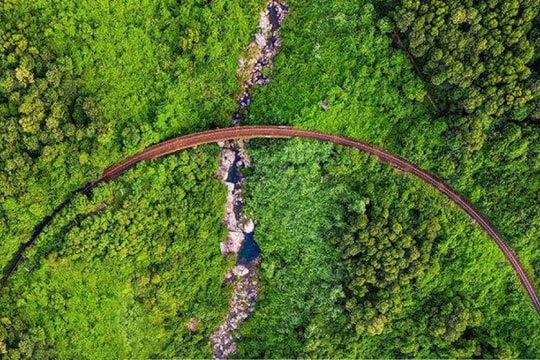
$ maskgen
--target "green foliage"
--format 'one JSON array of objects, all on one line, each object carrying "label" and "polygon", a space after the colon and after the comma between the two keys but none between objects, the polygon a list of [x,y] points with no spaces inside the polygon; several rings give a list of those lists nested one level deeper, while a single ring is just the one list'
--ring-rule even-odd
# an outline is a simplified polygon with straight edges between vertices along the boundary
[{"label": "green foliage", "polygon": [[459,109],[467,114],[478,113],[489,115],[510,117],[522,121],[528,114],[521,109],[530,109],[530,103],[539,93],[533,89],[534,80],[531,76],[531,63],[535,50],[535,44],[527,37],[533,26],[532,22],[540,10],[540,4],[536,2],[514,0],[468,1],[446,0],[433,0],[431,1],[405,1],[399,7],[395,16],[398,29],[407,34],[408,43],[411,53],[423,61],[423,70],[429,77],[431,82],[445,91],[451,90],[450,97],[451,102],[459,105]]},{"label": "green foliage", "polygon": [[255,312],[242,329],[238,358],[276,357],[407,358],[538,356],[540,340],[536,315],[499,250],[462,212],[434,190],[352,150],[333,149],[314,142],[293,141],[289,143],[276,142],[269,148],[265,142],[250,147],[251,155],[257,159],[248,188],[249,209],[259,224],[256,235],[263,253],[262,293]]},{"label": "green foliage", "polygon": [[[407,59],[391,47],[392,40],[388,35],[388,19],[377,19],[374,7],[369,2],[345,1],[329,3],[325,1],[299,1],[292,2],[290,13],[281,30],[283,46],[275,62],[274,76],[269,84],[257,90],[250,108],[249,122],[255,124],[287,124],[305,128],[322,130],[367,139],[371,143],[380,144],[389,134],[394,124],[401,120],[413,122],[430,116],[421,105],[424,95],[423,84],[415,76]],[[323,111],[321,105],[326,98],[328,102],[328,111]]]},{"label": "green foliage", "polygon": [[[95,190],[91,200],[80,194],[72,204],[61,213],[26,256],[0,301],[0,338],[7,347],[6,358],[58,358],[207,357],[211,355],[208,337],[217,327],[227,309],[229,291],[221,286],[221,280],[229,264],[221,257],[218,241],[225,236],[221,218],[225,194],[221,182],[211,177],[215,170],[218,148],[214,146],[180,154],[155,162],[141,164],[113,183],[100,186]],[[196,332],[191,333],[186,326],[193,317],[199,320]],[[95,212],[99,204],[107,204],[106,210]]]},{"label": "green foliage", "polygon": [[[536,245],[540,232],[540,215],[537,210],[540,170],[538,140],[540,136],[540,129],[536,124],[535,108],[540,100],[538,89],[538,40],[537,22],[538,4],[533,2],[503,1],[458,2],[444,0],[430,7],[431,2],[404,2],[395,9],[395,18],[409,44],[429,82],[435,81],[442,74],[452,73],[452,80],[448,79],[433,88],[435,102],[442,106],[440,119],[435,122],[423,119],[418,122],[400,121],[393,130],[393,142],[388,143],[387,147],[405,156],[443,178],[484,212],[517,251],[536,279],[540,279],[540,251]],[[469,96],[484,98],[470,115],[464,114],[463,104]],[[501,54],[491,53],[501,46]],[[487,109],[487,105],[494,106],[495,112]],[[485,43],[481,49],[474,46]]]},{"label": "green foliage", "polygon": [[[540,170],[538,141],[540,128],[527,122],[493,121],[493,117],[483,113],[462,117],[453,89],[443,86],[436,94],[435,103],[444,105],[438,114],[430,114],[425,105],[406,97],[422,88],[412,76],[413,68],[401,50],[390,48],[388,36],[377,32],[376,25],[385,34],[384,23],[388,20],[377,15],[369,4],[342,2],[330,6],[326,3],[311,2],[295,12],[293,8],[282,30],[284,45],[276,63],[275,75],[269,85],[257,91],[252,103],[250,121],[257,123],[279,123],[348,135],[382,146],[413,161],[446,181],[466,197],[490,219],[516,251],[540,288],[540,248],[536,246],[540,233],[540,215],[537,210]],[[347,98],[336,107],[328,96],[329,89],[340,88],[352,92],[356,85],[359,97]],[[322,14],[326,16],[349,19],[356,19],[357,29],[353,26],[336,27],[334,22],[316,21]],[[390,9],[399,10],[396,3],[386,1],[384,14],[390,14]],[[323,98],[329,98],[329,111],[323,111],[320,105]],[[529,86],[529,80],[537,79],[537,74],[533,72],[527,81],[521,81],[518,86]],[[367,63],[371,65],[366,72],[357,71]],[[437,12],[437,6],[423,11]],[[337,48],[338,44],[346,41],[347,46]],[[325,47],[334,51],[321,52]],[[404,6],[418,2],[406,2]],[[385,70],[380,76],[378,69]]]},{"label": "green foliage", "polygon": [[[348,153],[333,164],[333,156],[319,153],[291,169],[289,154],[311,153],[298,144],[295,151],[284,145],[282,152],[256,152],[255,180],[266,184],[252,186],[251,204],[255,219],[262,219],[258,236],[265,255],[276,244],[287,244],[286,252],[315,247],[301,235],[289,236],[282,225],[291,222],[305,233],[319,232],[320,241],[332,239],[335,247],[324,255],[344,257],[335,263],[333,277],[325,277],[327,265],[301,263],[302,269],[290,275],[294,280],[263,275],[263,287],[281,289],[265,295],[251,322],[244,328],[239,357],[283,356],[287,357],[538,357],[540,341],[535,314],[497,249],[461,214],[417,184],[413,186],[370,162],[346,160]],[[387,18],[377,17],[369,5],[309,2],[292,11],[282,30],[284,43],[271,84],[258,90],[252,104],[250,120],[255,123],[280,123],[349,135],[383,146],[413,160],[449,182],[489,216],[516,250],[535,280],[539,278],[539,215],[536,209],[539,188],[538,133],[538,127],[496,119],[481,108],[464,117],[460,103],[468,91],[449,84],[439,85],[434,94],[440,113],[434,116],[419,102],[426,90],[416,79],[407,80],[414,70],[400,51],[389,49]],[[535,72],[517,79],[501,70],[502,66],[513,67],[520,65],[509,57],[484,58],[488,70],[498,77],[508,77],[509,84],[502,91],[528,89],[535,80]],[[496,107],[517,120],[523,120],[534,106],[531,98],[506,101]],[[281,255],[271,254],[269,274],[285,271],[299,262],[284,262]],[[307,284],[325,294],[318,298],[299,295],[293,298],[287,290],[293,280],[295,288],[304,289]],[[430,25],[422,29],[437,42],[449,42]],[[341,28],[338,21],[316,21],[322,15],[352,24]],[[341,288],[346,297],[335,300],[330,289]],[[463,76],[469,76],[471,64],[464,58]],[[528,26],[519,14],[512,22],[517,26]],[[428,16],[438,10],[436,6],[422,9]],[[321,109],[321,101],[326,98],[329,104],[328,112]],[[270,324],[268,331],[261,331],[260,323]],[[333,90],[346,95],[332,99]],[[386,2],[387,11],[398,4]],[[309,194],[302,201],[294,194]],[[305,181],[293,180],[298,172]],[[480,84],[486,79],[481,76],[474,81]],[[424,66],[429,80],[434,77]],[[344,183],[345,189],[335,191]]]},{"label": "green foliage", "polygon": [[144,1],[31,1],[9,0],[0,4],[0,141],[0,237],[0,263],[4,264],[20,243],[29,238],[35,225],[67,196],[69,192],[96,178],[105,167],[151,144],[172,136],[226,124],[235,106],[234,99],[237,91],[236,70],[238,58],[255,25],[258,1],[238,2],[224,1],[206,2]]},{"label": "green foliage", "polygon": [[[426,186],[357,153],[309,141],[274,142],[256,142],[248,147],[255,165],[246,181],[247,210],[257,221],[256,238],[262,248],[261,293],[253,315],[242,328],[237,357],[473,358],[511,357],[540,357],[538,320],[501,253],[461,211]],[[538,4],[525,1],[346,1],[290,1],[291,10],[281,30],[283,45],[269,85],[256,89],[248,120],[251,124],[285,124],[348,135],[391,149],[443,178],[486,214],[503,234],[540,286],[540,215],[537,210],[540,191],[540,132],[534,122],[538,117]],[[235,106],[237,59],[255,25],[259,2],[143,1],[8,1],[0,4],[0,184],[0,263],[5,264],[21,241],[28,239],[35,225],[75,188],[96,177],[106,166],[150,144],[175,135],[226,124]],[[218,253],[218,242],[225,234],[220,220],[224,199],[222,186],[212,178],[217,150],[205,148],[137,166],[116,182],[98,187],[91,198],[80,195],[57,218],[28,253],[0,301],[0,354],[8,358],[210,357],[208,338],[227,310],[228,291],[220,286],[227,264]],[[398,29],[426,79],[424,85],[402,51],[392,47],[392,31]],[[432,104],[424,105],[427,89],[439,112],[431,115]],[[185,327],[194,317],[201,322],[193,334]]]},{"label": "green foliage", "polygon": [[[256,149],[249,145],[249,151],[256,160],[255,171],[246,183],[248,196],[246,212],[257,221],[255,237],[261,248],[262,263],[260,296],[254,313],[240,329],[242,336],[238,346],[237,358],[290,358],[300,356],[305,346],[311,346],[317,357],[337,356],[326,348],[318,346],[316,338],[311,337],[313,344],[305,345],[307,333],[327,335],[326,329],[335,323],[332,328],[344,328],[346,319],[341,305],[344,295],[340,280],[343,276],[340,270],[339,254],[324,234],[331,230],[332,218],[338,207],[332,204],[332,195],[324,189],[321,183],[322,164],[327,161],[331,153],[331,146],[314,142],[277,143],[269,148],[266,140]],[[281,154],[277,145],[282,146]],[[279,156],[268,156],[275,153]]]}]

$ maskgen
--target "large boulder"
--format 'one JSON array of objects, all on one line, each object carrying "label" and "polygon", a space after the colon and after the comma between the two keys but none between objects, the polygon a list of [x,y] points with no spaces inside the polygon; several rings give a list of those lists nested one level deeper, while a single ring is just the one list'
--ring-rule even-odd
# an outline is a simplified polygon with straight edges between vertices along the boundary
[{"label": "large boulder", "polygon": [[243,265],[236,265],[232,270],[233,273],[238,277],[242,277],[248,274],[249,273],[249,269]]}]

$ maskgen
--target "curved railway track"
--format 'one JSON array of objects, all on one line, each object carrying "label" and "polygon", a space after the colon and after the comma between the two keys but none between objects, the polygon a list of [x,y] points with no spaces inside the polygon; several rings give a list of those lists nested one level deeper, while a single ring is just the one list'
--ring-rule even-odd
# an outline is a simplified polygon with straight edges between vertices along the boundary
[{"label": "curved railway track", "polygon": [[[141,161],[158,158],[175,152],[205,144],[234,139],[275,138],[304,138],[320,140],[343,146],[352,147],[375,156],[382,162],[402,171],[409,173],[428,183],[453,201],[475,220],[480,227],[488,234],[502,252],[512,267],[525,291],[540,317],[540,301],[535,289],[524,268],[513,251],[484,216],[478,211],[465,199],[447,185],[435,177],[407,160],[361,141],[345,137],[314,131],[302,130],[284,126],[243,126],[212,130],[175,138],[155,145],[118,163],[107,168],[103,173],[101,178],[94,182],[88,184],[79,191],[86,193],[100,183],[112,180]],[[39,225],[30,240],[22,245],[4,276],[2,283],[4,285],[16,269],[25,250],[33,244],[42,230],[49,224],[53,216],[61,210],[69,201],[66,201],[50,216]]]}]

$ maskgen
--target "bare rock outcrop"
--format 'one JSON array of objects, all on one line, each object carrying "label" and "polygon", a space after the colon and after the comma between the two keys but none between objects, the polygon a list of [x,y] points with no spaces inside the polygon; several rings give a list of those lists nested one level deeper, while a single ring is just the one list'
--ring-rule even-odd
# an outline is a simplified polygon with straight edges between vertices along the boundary
[{"label": "bare rock outcrop", "polygon": [[229,312],[226,318],[210,338],[214,352],[214,357],[218,359],[225,359],[236,352],[236,346],[235,339],[238,335],[234,332],[239,328],[241,324],[254,310],[254,305],[258,296],[259,289],[258,282],[258,267],[260,260],[258,258],[251,266],[251,270],[246,267],[237,270],[241,275],[234,275],[234,269],[229,273],[234,277],[233,293],[229,305]]}]

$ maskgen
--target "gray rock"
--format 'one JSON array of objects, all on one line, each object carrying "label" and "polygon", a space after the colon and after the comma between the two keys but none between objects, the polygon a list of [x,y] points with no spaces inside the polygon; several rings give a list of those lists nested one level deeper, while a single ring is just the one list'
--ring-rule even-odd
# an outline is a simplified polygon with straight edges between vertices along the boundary
[{"label": "gray rock", "polygon": [[248,274],[249,273],[249,269],[243,265],[238,265],[234,267],[232,271],[236,276],[241,277],[242,277]]}]

